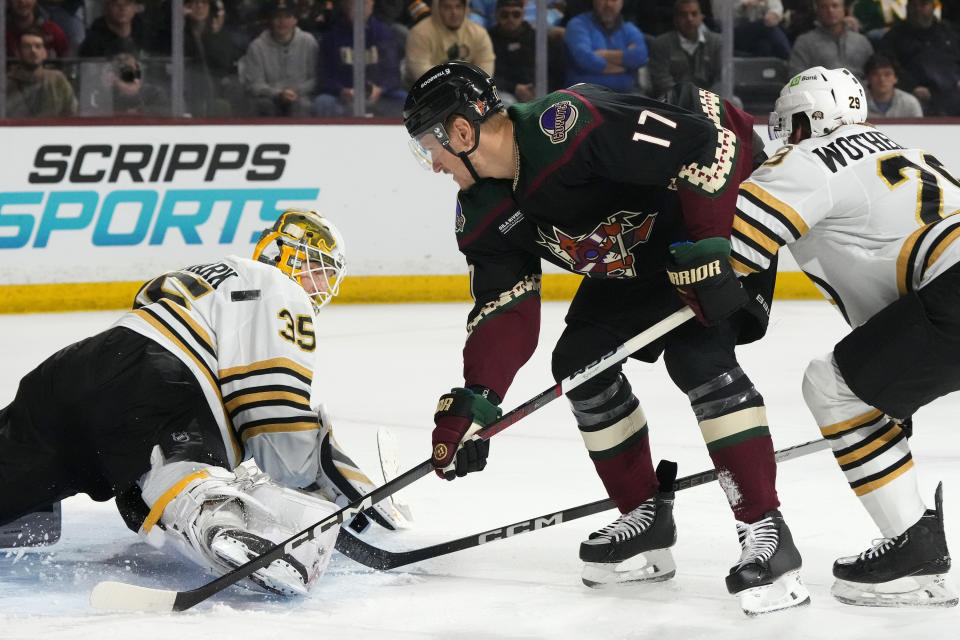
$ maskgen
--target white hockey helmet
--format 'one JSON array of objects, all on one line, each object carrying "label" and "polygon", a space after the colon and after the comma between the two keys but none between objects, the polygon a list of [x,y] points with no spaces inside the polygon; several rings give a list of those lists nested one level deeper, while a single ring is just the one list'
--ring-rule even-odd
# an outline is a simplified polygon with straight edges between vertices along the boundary
[{"label": "white hockey helmet", "polygon": [[851,72],[844,68],[829,70],[817,65],[794,76],[782,90],[769,119],[768,130],[771,139],[787,139],[793,130],[793,114],[805,113],[809,122],[812,137],[827,135],[843,124],[865,123],[867,116],[867,103],[864,89],[859,81]]},{"label": "white hockey helmet", "polygon": [[316,310],[320,309],[339,293],[340,284],[346,272],[343,241],[339,232],[331,222],[317,212],[289,209],[284,211],[273,225],[262,232],[253,252],[253,259],[275,266],[307,291]]}]

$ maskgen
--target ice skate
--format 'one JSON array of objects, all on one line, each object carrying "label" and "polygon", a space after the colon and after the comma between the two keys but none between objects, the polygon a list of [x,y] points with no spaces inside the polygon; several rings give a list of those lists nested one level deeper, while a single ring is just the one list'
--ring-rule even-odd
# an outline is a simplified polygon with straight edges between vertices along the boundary
[{"label": "ice skate", "polygon": [[799,579],[799,570],[802,564],[801,557],[793,542],[790,532],[779,511],[773,510],[767,512],[761,520],[751,524],[737,523],[738,533],[742,549],[740,562],[731,569],[725,581],[730,594],[737,595],[744,613],[753,616],[793,607],[810,604],[809,592]]},{"label": "ice skate", "polygon": [[676,530],[672,512],[674,492],[660,492],[631,511],[622,515],[610,524],[593,533],[580,546],[580,557],[585,563],[581,579],[585,585],[592,587],[628,582],[658,582],[673,578],[676,568],[670,548],[676,541]]},{"label": "ice skate", "polygon": [[[231,567],[236,568],[269,551],[275,545],[271,541],[249,532],[238,529],[213,527],[208,533],[210,549],[216,557]],[[250,575],[249,579],[269,592],[283,596],[304,595],[308,593],[307,585],[309,578],[306,568],[296,559],[285,553],[282,557]]]},{"label": "ice skate", "polygon": [[955,606],[958,602],[958,595],[947,577],[951,564],[944,531],[942,505],[942,482],[935,492],[935,508],[926,511],[919,521],[897,537],[880,539],[869,549],[856,556],[840,558],[834,563],[833,572],[836,580],[831,590],[832,595],[842,603],[853,605],[887,607],[912,606]]}]

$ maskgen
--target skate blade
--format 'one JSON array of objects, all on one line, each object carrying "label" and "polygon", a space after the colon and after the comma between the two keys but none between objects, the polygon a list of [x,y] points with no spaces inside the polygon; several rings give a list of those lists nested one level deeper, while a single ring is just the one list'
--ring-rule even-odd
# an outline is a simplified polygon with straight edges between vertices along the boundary
[{"label": "skate blade", "polygon": [[880,584],[859,583],[841,580],[836,580],[831,589],[831,595],[841,603],[857,606],[888,607],[955,607],[960,599],[946,574],[935,575],[906,577]]},{"label": "skate blade", "polygon": [[670,548],[653,550],[642,553],[619,563],[596,563],[588,562],[583,565],[582,580],[583,584],[592,588],[600,588],[606,586],[627,583],[652,582],[659,582],[667,580],[673,577],[676,571],[676,567]]},{"label": "skate blade", "polygon": [[783,575],[771,584],[744,590],[737,594],[743,612],[749,616],[757,616],[789,608],[808,605],[810,601],[809,592],[800,580],[799,571],[791,571]]}]

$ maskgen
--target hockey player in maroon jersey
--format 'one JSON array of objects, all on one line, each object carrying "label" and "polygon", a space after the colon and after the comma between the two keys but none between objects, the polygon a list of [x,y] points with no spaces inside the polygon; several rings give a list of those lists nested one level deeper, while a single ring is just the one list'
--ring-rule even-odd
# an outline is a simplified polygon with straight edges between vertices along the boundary
[{"label": "hockey player in maroon jersey", "polygon": [[[782,516],[775,487],[776,466],[762,397],[737,363],[734,347],[764,334],[773,279],[739,282],[729,265],[730,233],[738,185],[755,166],[752,118],[710,93],[687,85],[675,92],[669,104],[584,83],[505,110],[490,77],[468,63],[450,62],[432,68],[413,85],[403,112],[413,151],[427,168],[451,175],[460,187],[455,222],[457,241],[468,262],[474,306],[468,317],[463,385],[442,396],[435,414],[433,460],[438,474],[448,479],[485,468],[490,443],[470,437],[499,414],[498,406],[517,372],[535,350],[539,333],[541,259],[585,276],[568,311],[565,330],[553,352],[553,375],[560,380],[683,305],[680,298],[694,309],[701,323],[688,323],[631,356],[651,363],[663,354],[670,377],[688,396],[737,522],[742,555],[727,577],[727,586],[750,615],[807,603],[810,599],[798,576],[801,559]],[[657,478],[652,464],[646,417],[619,365],[569,392],[573,413],[597,473],[623,515],[582,542],[583,582],[590,586],[625,581],[658,581],[673,577],[675,568],[670,548],[675,542],[672,478]],[[627,560],[642,567],[623,571]]]}]

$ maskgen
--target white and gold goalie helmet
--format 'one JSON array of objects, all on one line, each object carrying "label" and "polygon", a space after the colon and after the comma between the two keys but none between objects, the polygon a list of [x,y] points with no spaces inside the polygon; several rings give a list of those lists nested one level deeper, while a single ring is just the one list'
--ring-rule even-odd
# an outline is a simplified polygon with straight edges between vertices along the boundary
[{"label": "white and gold goalie helmet", "polygon": [[254,249],[253,259],[274,266],[300,285],[308,293],[315,310],[319,310],[339,293],[340,285],[346,271],[342,236],[331,222],[317,212],[289,209],[284,211],[273,225],[263,231]]}]

